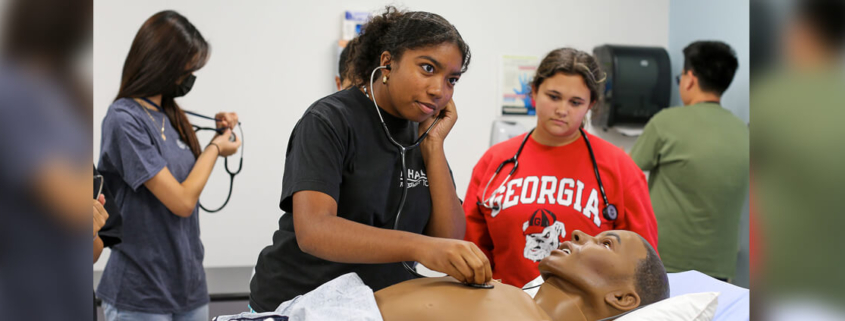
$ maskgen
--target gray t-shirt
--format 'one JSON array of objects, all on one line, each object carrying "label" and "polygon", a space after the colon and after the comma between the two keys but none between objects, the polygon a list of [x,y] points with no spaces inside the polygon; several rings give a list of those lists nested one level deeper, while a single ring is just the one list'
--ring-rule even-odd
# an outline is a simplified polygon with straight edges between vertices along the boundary
[{"label": "gray t-shirt", "polygon": [[[98,168],[113,193],[123,218],[123,241],[114,247],[96,293],[101,299],[118,308],[132,311],[154,313],[177,313],[193,310],[209,302],[205,274],[202,264],[205,251],[200,239],[198,206],[188,218],[179,217],[166,208],[143,184],[157,174],[166,166],[178,182],[183,182],[187,178],[196,160],[187,144],[180,140],[178,133],[163,112],[151,110],[144,111],[144,107],[131,99],[121,98],[111,105],[103,121],[100,159]],[[161,124],[164,123],[166,141],[161,136]]]},{"label": "gray t-shirt", "polygon": [[46,206],[45,195],[39,193],[36,184],[40,175],[57,161],[72,168],[88,170],[91,154],[87,134],[82,121],[84,115],[59,84],[29,72],[5,61],[0,61],[0,279],[0,312],[6,320],[91,320],[90,285],[92,245],[91,231],[70,230],[60,217],[69,213],[58,213]]}]

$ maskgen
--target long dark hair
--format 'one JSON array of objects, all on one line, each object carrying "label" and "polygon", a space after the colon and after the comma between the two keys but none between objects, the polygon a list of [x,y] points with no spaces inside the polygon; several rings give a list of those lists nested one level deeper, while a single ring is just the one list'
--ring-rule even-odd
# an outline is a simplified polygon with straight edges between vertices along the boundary
[{"label": "long dark hair", "polygon": [[135,36],[124,64],[120,88],[116,100],[122,98],[140,98],[162,94],[161,107],[179,134],[182,141],[188,144],[196,158],[201,154],[201,148],[195,133],[183,110],[176,104],[173,95],[180,81],[190,74],[204,66],[210,56],[210,47],[200,33],[185,17],[174,11],[167,10],[157,13],[145,21]]},{"label": "long dark hair", "polygon": [[[556,74],[561,73],[572,76],[577,75],[581,77],[590,91],[590,102],[591,104],[597,101],[599,97],[599,85],[606,80],[606,73],[602,71],[595,57],[586,52],[571,48],[560,48],[552,51],[543,59],[538,68],[533,79],[532,84],[534,91],[539,90],[540,85],[547,79],[555,76]],[[583,120],[579,127],[584,128],[585,124]]]},{"label": "long dark hair", "polygon": [[441,16],[433,13],[425,12],[407,12],[401,11],[394,7],[388,6],[383,13],[372,18],[362,29],[362,34],[358,37],[356,45],[352,47],[350,54],[352,72],[354,76],[352,80],[355,86],[360,86],[369,81],[371,71],[380,65],[380,57],[383,51],[389,52],[394,60],[398,61],[405,50],[440,44],[446,42],[454,43],[460,51],[463,59],[462,72],[466,71],[471,59],[470,49],[454,26]]},{"label": "long dark hair", "polygon": [[560,48],[549,52],[539,65],[532,82],[533,90],[539,90],[540,85],[547,79],[555,76],[556,74],[561,73],[568,75],[577,75],[582,77],[586,85],[590,91],[590,103],[597,101],[599,96],[599,85],[606,80],[606,74],[601,69],[596,59],[588,53],[572,48]]}]

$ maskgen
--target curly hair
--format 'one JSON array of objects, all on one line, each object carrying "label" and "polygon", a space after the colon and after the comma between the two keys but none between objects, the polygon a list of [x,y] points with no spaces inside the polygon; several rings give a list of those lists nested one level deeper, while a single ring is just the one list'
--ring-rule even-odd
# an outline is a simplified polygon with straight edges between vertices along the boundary
[{"label": "curly hair", "polygon": [[461,72],[465,72],[469,65],[471,57],[470,49],[454,26],[441,16],[433,13],[425,12],[408,12],[402,11],[392,6],[388,6],[383,13],[374,17],[364,25],[355,45],[350,52],[350,62],[353,85],[362,86],[370,77],[370,72],[380,65],[380,57],[383,52],[388,51],[394,60],[399,60],[405,50],[437,45],[444,43],[452,43],[456,45],[461,53],[463,59]]}]

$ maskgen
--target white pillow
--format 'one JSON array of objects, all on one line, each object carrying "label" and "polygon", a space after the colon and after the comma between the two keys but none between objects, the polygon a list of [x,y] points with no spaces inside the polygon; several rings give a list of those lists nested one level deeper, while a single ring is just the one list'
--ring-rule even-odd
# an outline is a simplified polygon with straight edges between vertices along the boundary
[{"label": "white pillow", "polygon": [[630,313],[622,317],[617,319],[617,321],[707,321],[713,320],[718,304],[718,299],[719,293],[715,292],[705,292],[701,293],[693,293],[672,297],[652,304]]}]

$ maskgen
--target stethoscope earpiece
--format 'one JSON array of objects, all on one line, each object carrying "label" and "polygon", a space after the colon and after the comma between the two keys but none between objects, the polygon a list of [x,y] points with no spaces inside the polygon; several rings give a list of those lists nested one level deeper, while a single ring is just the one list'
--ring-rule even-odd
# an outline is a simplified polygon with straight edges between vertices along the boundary
[{"label": "stethoscope earpiece", "polygon": [[497,211],[499,210],[499,206],[500,205],[494,204],[491,206],[487,206],[483,203],[480,201],[478,201],[475,203],[479,206],[483,206],[488,207],[488,208],[494,210],[492,211]]}]

